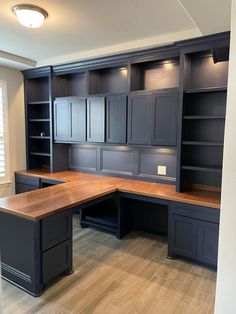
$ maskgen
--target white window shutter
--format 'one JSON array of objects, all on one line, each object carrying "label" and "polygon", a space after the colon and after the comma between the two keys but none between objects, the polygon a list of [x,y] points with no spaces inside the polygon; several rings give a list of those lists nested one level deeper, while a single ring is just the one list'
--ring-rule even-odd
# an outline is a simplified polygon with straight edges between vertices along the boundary
[{"label": "white window shutter", "polygon": [[0,180],[1,180],[6,177],[6,170],[7,172],[6,165],[6,120],[5,122],[6,116],[6,109],[7,103],[6,105],[7,100],[6,93],[7,93],[6,86],[6,82],[0,81]]}]

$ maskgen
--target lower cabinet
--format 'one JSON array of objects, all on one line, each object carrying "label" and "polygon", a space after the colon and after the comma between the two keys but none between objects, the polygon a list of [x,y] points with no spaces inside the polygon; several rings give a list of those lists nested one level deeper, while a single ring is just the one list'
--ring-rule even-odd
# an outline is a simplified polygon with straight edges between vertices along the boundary
[{"label": "lower cabinet", "polygon": [[171,209],[169,215],[169,224],[168,247],[168,253],[169,257],[177,255],[187,257],[205,264],[216,267],[217,265],[218,244],[219,222],[219,210],[205,207],[178,203],[172,203]]},{"label": "lower cabinet", "polygon": [[18,194],[35,190],[40,188],[40,178],[32,176],[19,174],[16,173],[15,176],[15,193]]}]

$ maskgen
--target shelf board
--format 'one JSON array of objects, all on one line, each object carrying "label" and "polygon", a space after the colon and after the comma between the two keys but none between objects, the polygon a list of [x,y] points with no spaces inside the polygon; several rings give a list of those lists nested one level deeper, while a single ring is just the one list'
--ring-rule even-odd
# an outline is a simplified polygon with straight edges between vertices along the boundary
[{"label": "shelf board", "polygon": [[200,119],[198,120],[204,119],[202,120],[207,119],[225,119],[225,115],[188,115],[184,116],[184,119],[187,120],[196,120]]},{"label": "shelf board", "polygon": [[181,169],[188,170],[198,171],[215,172],[220,173],[222,172],[222,168],[223,167],[219,166],[206,165],[194,164],[187,163],[183,165],[182,164]]},{"label": "shelf board", "polygon": [[182,144],[185,145],[194,145],[198,146],[196,145],[207,146],[223,146],[223,142],[219,142],[207,141],[182,141]]},{"label": "shelf board", "polygon": [[49,157],[51,156],[50,153],[46,153],[36,152],[30,152],[30,155],[40,156],[44,156]]},{"label": "shelf board", "polygon": [[44,137],[38,136],[29,136],[30,139],[34,139],[47,140],[51,139],[51,137],[49,136],[42,136]]},{"label": "shelf board", "polygon": [[28,105],[34,105],[45,104],[49,104],[50,103],[49,100],[47,101],[30,101],[29,100]]},{"label": "shelf board", "polygon": [[50,122],[50,119],[30,119],[27,121],[32,122]]},{"label": "shelf board", "polygon": [[214,87],[202,88],[186,89],[184,92],[185,94],[200,93],[218,92],[222,92],[227,91],[227,86],[220,86],[218,87]]}]

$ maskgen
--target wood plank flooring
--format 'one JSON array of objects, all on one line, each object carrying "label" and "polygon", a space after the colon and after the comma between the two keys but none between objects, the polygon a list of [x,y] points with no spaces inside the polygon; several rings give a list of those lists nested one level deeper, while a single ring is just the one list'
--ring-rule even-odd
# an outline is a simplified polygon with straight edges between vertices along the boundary
[{"label": "wood plank flooring", "polygon": [[183,260],[166,260],[167,245],[165,237],[141,232],[132,232],[122,240],[118,240],[113,236],[97,231],[89,229],[80,229],[78,218],[75,214],[74,223],[74,273],[55,282],[46,291],[40,298],[34,298],[3,280],[3,314],[41,313],[48,314],[92,313],[115,314],[121,313],[130,314],[140,313],[145,314],[193,313],[200,314],[214,312],[214,307],[216,272],[210,268],[199,266]]}]

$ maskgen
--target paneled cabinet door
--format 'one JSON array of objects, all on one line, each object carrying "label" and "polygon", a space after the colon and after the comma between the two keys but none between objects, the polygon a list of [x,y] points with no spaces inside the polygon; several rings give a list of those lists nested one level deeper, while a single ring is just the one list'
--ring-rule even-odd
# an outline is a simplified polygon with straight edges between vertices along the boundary
[{"label": "paneled cabinet door", "polygon": [[152,135],[152,144],[155,145],[172,145],[172,146],[176,145],[177,122],[178,118],[178,94],[177,90],[171,90],[167,91],[163,91],[155,95],[154,114],[154,121]]},{"label": "paneled cabinet door", "polygon": [[86,99],[84,98],[72,97],[74,98],[70,98],[70,129],[71,133],[70,136],[70,140],[73,142],[82,142],[86,141]]},{"label": "paneled cabinet door", "polygon": [[197,245],[197,227],[198,221],[195,219],[174,215],[172,216],[173,222],[173,226],[172,224],[173,229],[172,233],[173,239],[172,238],[173,244],[173,252],[175,253],[189,258],[196,259]]},{"label": "paneled cabinet door", "polygon": [[133,95],[129,97],[128,108],[128,144],[136,144],[151,145],[151,131],[153,107],[154,98],[152,94],[146,94],[142,95]]},{"label": "paneled cabinet door", "polygon": [[69,99],[67,98],[59,98],[54,101],[54,139],[60,141],[68,141],[70,137],[70,108]]},{"label": "paneled cabinet door", "polygon": [[218,247],[219,225],[217,224],[203,221],[199,221],[198,224],[198,236],[197,253],[197,257],[198,261],[209,264],[209,265],[214,266],[216,267],[217,263]]},{"label": "paneled cabinet door", "polygon": [[90,142],[104,142],[105,140],[105,98],[103,97],[91,97],[87,99],[87,141]]},{"label": "paneled cabinet door", "polygon": [[127,101],[127,97],[122,95],[123,96],[111,96],[107,97],[106,108],[106,141],[109,143],[126,143],[126,121]]}]

